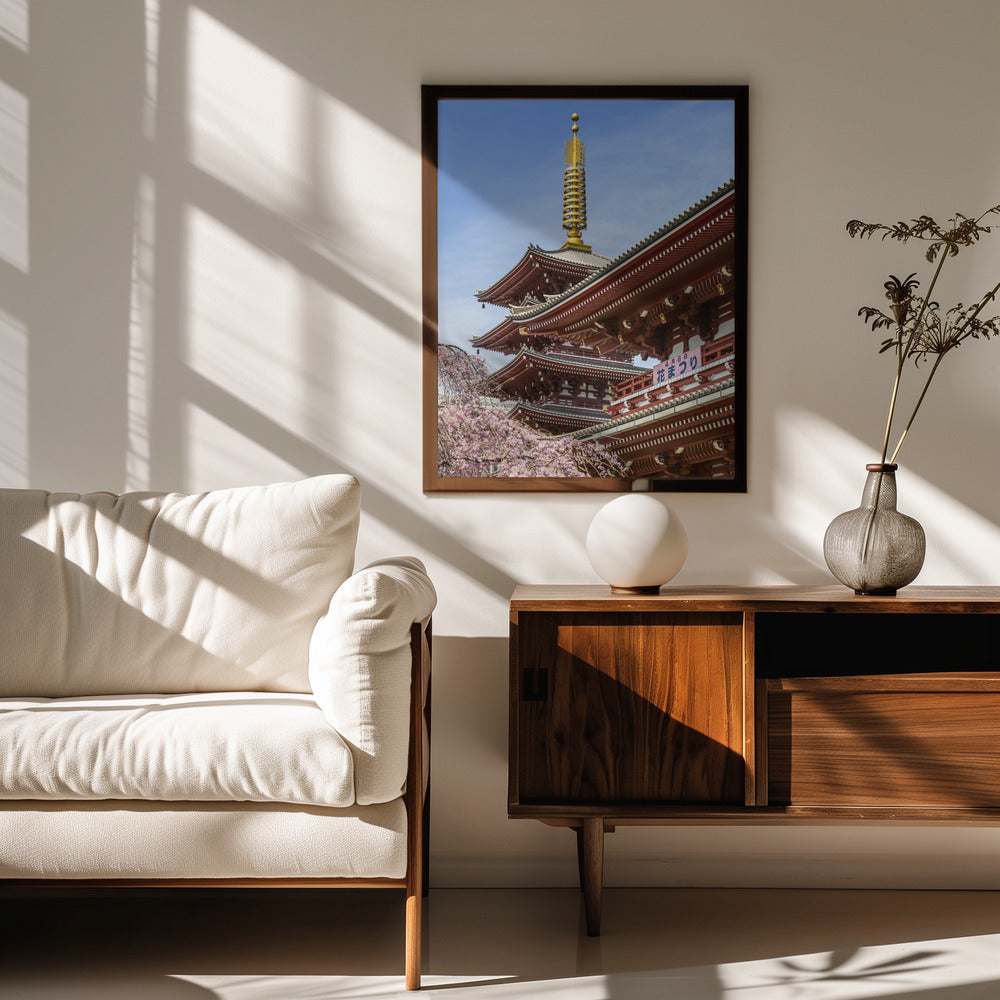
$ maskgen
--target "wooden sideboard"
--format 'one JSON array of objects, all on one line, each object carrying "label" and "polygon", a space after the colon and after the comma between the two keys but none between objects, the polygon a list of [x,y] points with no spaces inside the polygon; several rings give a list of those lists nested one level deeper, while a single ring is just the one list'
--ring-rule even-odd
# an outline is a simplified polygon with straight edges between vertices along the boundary
[{"label": "wooden sideboard", "polygon": [[841,587],[667,587],[653,595],[614,595],[606,586],[518,586],[510,602],[510,720],[508,814],[575,829],[589,934],[599,934],[605,833],[624,823],[830,823],[887,822],[985,824],[1000,821],[1000,588],[907,588],[895,597],[860,597]]}]

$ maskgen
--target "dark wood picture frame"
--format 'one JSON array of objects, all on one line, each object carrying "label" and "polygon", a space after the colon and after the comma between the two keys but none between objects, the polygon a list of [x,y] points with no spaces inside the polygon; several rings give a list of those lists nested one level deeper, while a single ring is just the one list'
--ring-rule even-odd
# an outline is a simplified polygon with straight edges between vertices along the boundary
[{"label": "dark wood picture frame", "polygon": [[[424,492],[519,491],[606,491],[746,492],[746,447],[748,87],[738,86],[479,86],[425,85],[422,90]],[[593,250],[583,239],[598,241],[598,224],[586,233],[588,180],[601,178],[588,194],[611,237],[624,237],[624,244]],[[560,151],[563,155],[562,231],[558,220]],[[547,250],[522,234],[544,231]],[[494,311],[472,320],[469,305]],[[551,203],[541,223],[539,206]]]}]

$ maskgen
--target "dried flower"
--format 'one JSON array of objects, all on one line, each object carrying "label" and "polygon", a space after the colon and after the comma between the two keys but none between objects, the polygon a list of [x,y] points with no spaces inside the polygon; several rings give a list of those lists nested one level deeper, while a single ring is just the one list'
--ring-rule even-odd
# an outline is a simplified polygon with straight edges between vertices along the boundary
[{"label": "dried flower", "polygon": [[904,324],[911,303],[914,290],[919,285],[915,273],[911,273],[906,279],[901,280],[892,274],[885,284],[886,297],[891,302],[893,315],[897,324]]},{"label": "dried flower", "polygon": [[851,220],[846,227],[850,237],[870,238],[875,234],[904,243],[912,239],[930,241],[926,259],[937,264],[925,296],[916,295],[919,284],[915,272],[902,279],[891,274],[884,284],[891,315],[874,306],[863,306],[858,313],[873,331],[889,330],[892,334],[880,343],[879,354],[893,349],[896,356],[896,367],[880,461],[886,462],[904,364],[908,359],[918,364],[934,357],[910,416],[888,462],[894,463],[937,369],[945,355],[969,338],[986,339],[1000,334],[1000,317],[981,320],[979,314],[1000,290],[1000,281],[976,303],[969,306],[959,303],[942,314],[939,303],[930,298],[946,259],[958,255],[960,247],[971,246],[992,230],[981,223],[989,214],[1000,214],[1000,204],[973,218],[957,214],[943,227],[930,216],[922,215],[908,223],[901,222],[891,225]]}]

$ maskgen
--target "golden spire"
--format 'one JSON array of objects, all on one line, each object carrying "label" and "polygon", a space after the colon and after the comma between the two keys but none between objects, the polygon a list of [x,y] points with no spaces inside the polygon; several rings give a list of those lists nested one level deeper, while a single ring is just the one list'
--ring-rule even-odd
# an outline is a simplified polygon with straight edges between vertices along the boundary
[{"label": "golden spire", "polygon": [[585,164],[585,148],[578,135],[579,114],[573,113],[571,117],[572,123],[572,137],[566,141],[564,158],[565,162],[564,178],[563,219],[562,227],[569,233],[562,249],[570,248],[589,252],[592,248],[581,240],[582,232],[587,227],[586,208]]}]

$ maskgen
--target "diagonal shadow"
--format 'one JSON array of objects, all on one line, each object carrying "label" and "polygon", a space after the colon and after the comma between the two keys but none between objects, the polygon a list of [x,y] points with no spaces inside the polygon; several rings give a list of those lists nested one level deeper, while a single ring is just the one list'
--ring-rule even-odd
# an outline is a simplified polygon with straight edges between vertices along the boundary
[{"label": "diagonal shadow", "polygon": [[[15,572],[24,585],[5,603],[4,614],[0,616],[0,650],[16,650],[23,646],[26,623],[38,619],[37,607],[53,604],[53,594],[32,589],[29,582],[50,580],[53,562],[59,560],[64,614],[48,614],[44,633],[35,633],[32,643],[45,664],[65,663],[71,679],[55,683],[44,674],[27,677],[20,656],[16,662],[0,662],[5,697],[61,697],[69,694],[92,695],[137,693],[135,682],[128,683],[129,669],[114,671],[90,623],[104,622],[103,632],[128,637],[129,646],[114,658],[129,663],[128,650],[146,650],[149,658],[175,666],[182,691],[224,689],[226,679],[235,684],[234,666],[173,629],[158,622],[107,589],[73,563],[31,542],[16,555]],[[160,686],[169,666],[157,670]],[[83,622],[83,629],[73,629],[71,621]],[[202,665],[192,673],[192,663],[196,660]],[[246,672],[242,673],[244,688],[247,683]],[[100,669],[92,668],[96,658]]]},{"label": "diagonal shadow", "polygon": [[[157,546],[191,571],[232,595],[239,602],[246,600],[257,607],[256,624],[245,623],[239,635],[237,659],[218,655],[179,631],[189,619],[189,606],[171,601],[157,568],[148,569],[155,579],[146,589],[155,599],[147,610],[132,605],[66,556],[59,539],[54,542],[55,552],[25,534],[37,524],[37,506],[7,503],[0,526],[0,543],[8,570],[19,584],[8,588],[0,621],[0,650],[21,651],[13,662],[0,662],[3,687],[12,696],[57,697],[68,693],[84,695],[148,691],[148,679],[137,688],[131,667],[139,661],[156,662],[157,692],[257,689],[261,681],[253,675],[252,665],[271,642],[272,623],[294,612],[300,602],[294,591],[269,582],[175,528],[159,536],[173,547]],[[25,635],[26,622],[37,621],[40,607],[49,608],[45,629]],[[21,661],[47,664],[47,668],[33,674]],[[139,571],[148,564],[140,557],[135,566],[122,569]],[[101,634],[118,636],[111,650]],[[58,664],[63,664],[70,688],[66,690]],[[176,672],[178,687],[164,681]],[[240,604],[234,603],[229,614],[236,614]]]},{"label": "diagonal shadow", "polygon": [[28,83],[28,57],[24,51],[0,36],[0,75],[6,84],[22,93],[26,92]]},{"label": "diagonal shadow", "polygon": [[[157,470],[156,481],[173,480],[185,473],[182,406],[191,403],[308,475],[328,473],[332,465],[358,476],[364,483],[364,510],[446,561],[506,600],[517,582],[430,520],[413,512],[392,492],[373,483],[318,446],[285,428],[249,403],[204,378],[183,363],[176,332],[184,329],[186,241],[181,209],[190,199],[267,251],[280,254],[297,269],[350,300],[395,331],[418,330],[419,324],[391,301],[336,267],[321,255],[301,243],[292,220],[280,218],[189,164],[185,115],[189,40],[186,31],[186,16],[193,6],[178,2],[163,9],[161,21],[156,146],[146,148],[147,163],[157,184],[156,258],[154,326],[155,360],[158,372],[152,386],[150,452]],[[205,9],[225,22],[225,13],[208,4]]]},{"label": "diagonal shadow", "polygon": [[[898,805],[984,808],[996,805],[994,737],[1000,729],[995,710],[996,700],[985,693],[952,693],[947,708],[933,712],[907,699],[906,692],[878,696],[859,685],[848,691],[806,691],[804,715],[796,715],[795,692],[773,692],[767,697],[771,731],[768,766],[769,793],[774,804],[787,804],[792,798],[793,756],[798,756],[800,767],[826,771],[830,781],[848,752],[864,777],[837,792],[857,798],[857,806],[880,800]],[[997,628],[992,615],[965,615],[958,634],[954,615],[925,613],[895,615],[890,639],[881,615],[857,613],[815,614],[769,612],[756,615],[757,661],[761,677],[872,677],[914,673],[995,671]],[[978,733],[974,752],[968,731]],[[796,739],[797,726],[804,734]]]},{"label": "diagonal shadow", "polygon": [[[113,521],[114,528],[128,533],[146,547],[172,559],[248,603],[259,608],[287,612],[295,606],[295,597],[284,588],[242,565],[235,560],[168,522],[159,511],[150,519],[137,523],[126,515]],[[34,545],[47,555],[53,554],[50,548],[26,534],[33,529],[42,529],[45,524],[36,522],[19,525],[8,520],[4,533],[11,530],[12,523],[20,540],[12,556],[20,566],[31,564],[31,557],[27,555],[27,546]]]},{"label": "diagonal shadow", "polygon": [[283,427],[257,409],[190,369],[184,368],[184,382],[187,398],[207,412],[250,437],[308,475],[328,474],[334,461],[342,472],[354,474],[362,483],[363,494],[362,507],[367,513],[404,534],[425,549],[505,599],[509,597],[516,584],[514,579],[474,552],[453,535],[405,506],[394,496],[323,450]]},{"label": "diagonal shadow", "polygon": [[0,309],[15,321],[23,323],[27,313],[28,303],[28,282],[26,274],[0,258]]},{"label": "diagonal shadow", "polygon": [[109,971],[82,978],[76,972],[36,971],[12,976],[4,975],[0,981],[0,991],[11,1000],[104,1000],[133,1000],[139,996],[146,1000],[208,1000],[221,997],[216,991],[178,976],[153,974],[139,975]]},{"label": "diagonal shadow", "polygon": [[268,253],[277,255],[292,265],[299,274],[312,280],[353,304],[360,311],[372,317],[394,333],[407,336],[412,340],[420,340],[419,317],[407,313],[385,296],[356,278],[329,257],[308,246],[309,234],[292,219],[281,216],[189,163],[184,171],[189,182],[184,186],[191,203],[224,223],[249,242]]},{"label": "diagonal shadow", "polygon": [[[742,718],[732,718],[725,671],[719,670],[693,694],[685,664],[698,639],[686,650],[671,626],[650,616],[618,614],[620,642],[612,635],[613,629],[591,627],[582,615],[520,614],[512,641],[522,653],[521,674],[518,678],[518,794],[521,803],[542,802],[625,805],[631,803],[719,804],[744,802],[744,759],[720,738],[732,741],[742,727]],[[695,722],[712,727],[709,732],[699,731]],[[705,632],[693,625],[680,632]]]}]

